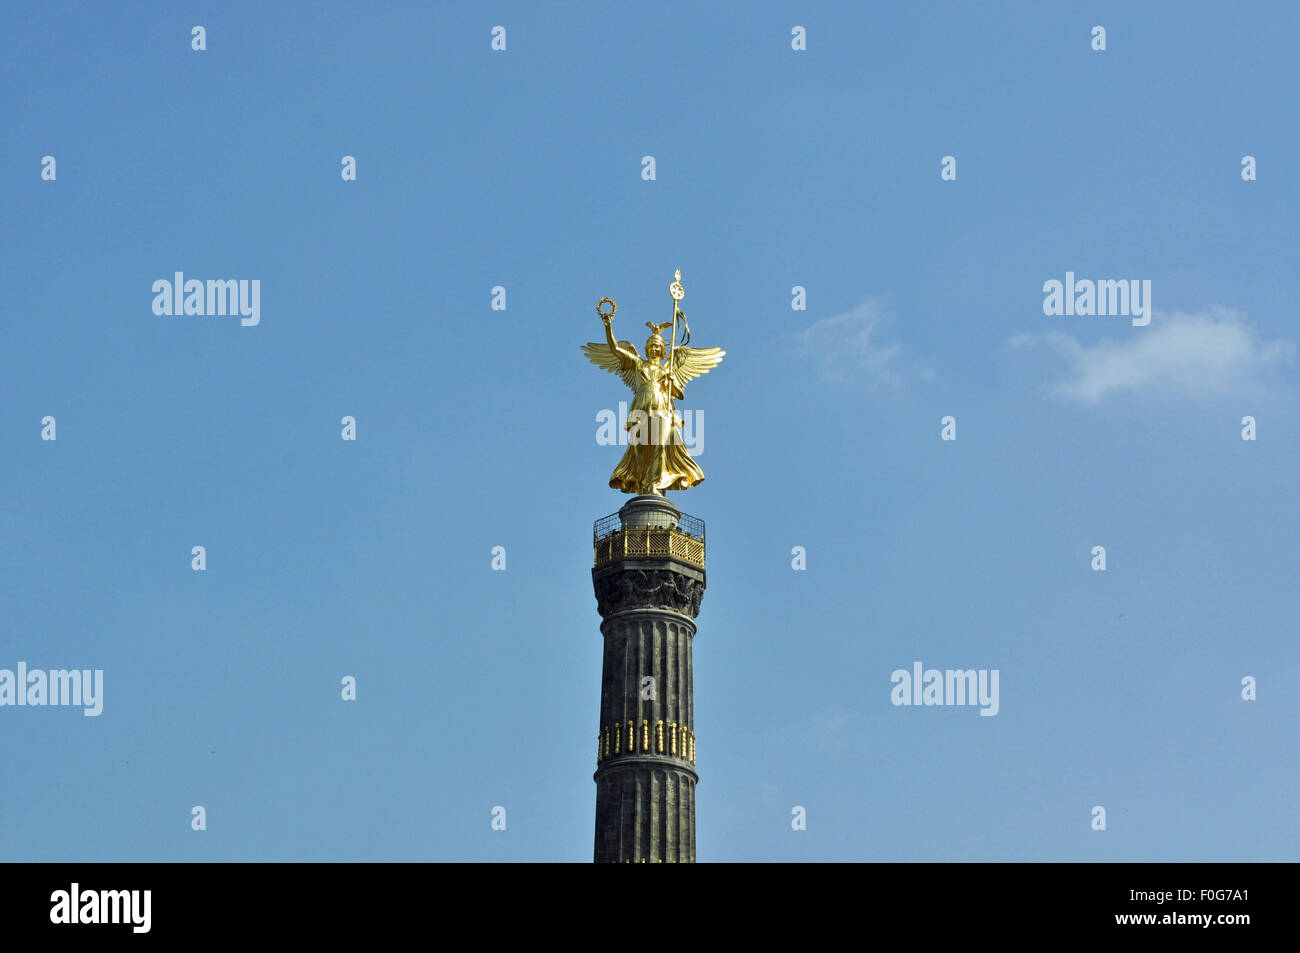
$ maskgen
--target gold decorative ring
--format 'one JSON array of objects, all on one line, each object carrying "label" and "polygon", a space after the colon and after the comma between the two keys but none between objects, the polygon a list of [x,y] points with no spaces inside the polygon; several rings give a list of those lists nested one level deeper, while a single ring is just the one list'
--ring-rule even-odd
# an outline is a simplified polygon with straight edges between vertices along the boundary
[{"label": "gold decorative ring", "polygon": [[[617,306],[615,300],[609,297],[604,297],[598,302],[597,309],[598,315],[603,318],[611,318],[617,313]],[[602,311],[601,308],[607,301],[610,306],[611,310],[607,312]]]}]

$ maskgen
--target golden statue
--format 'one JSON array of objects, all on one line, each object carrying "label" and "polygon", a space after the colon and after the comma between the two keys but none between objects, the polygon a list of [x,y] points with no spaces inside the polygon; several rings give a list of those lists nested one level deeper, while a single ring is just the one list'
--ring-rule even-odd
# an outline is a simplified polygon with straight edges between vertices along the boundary
[{"label": "golden statue", "polygon": [[[652,333],[646,342],[646,358],[642,358],[632,342],[615,340],[611,322],[618,308],[612,298],[602,298],[596,309],[605,327],[605,343],[588,343],[581,348],[592,363],[619,375],[635,394],[626,425],[629,435],[627,450],[610,478],[609,485],[625,493],[664,496],[666,490],[684,490],[703,481],[704,475],[684,446],[681,432],[682,420],[675,407],[674,399],[684,399],[684,384],[718,366],[726,352],[718,348],[694,348],[686,346],[691,334],[678,303],[685,296],[678,269],[670,289],[674,306],[673,321],[660,324],[646,322]],[[660,332],[671,325],[673,334],[666,350]],[[683,323],[683,344],[676,345],[678,320]],[[601,311],[608,301],[610,311]]]}]

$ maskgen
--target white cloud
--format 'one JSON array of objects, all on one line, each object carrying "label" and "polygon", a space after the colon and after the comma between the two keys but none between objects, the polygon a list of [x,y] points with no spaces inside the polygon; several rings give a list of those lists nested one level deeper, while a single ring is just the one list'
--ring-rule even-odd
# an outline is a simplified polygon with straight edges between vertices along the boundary
[{"label": "white cloud", "polygon": [[1013,349],[1046,345],[1065,361],[1067,375],[1050,386],[1050,392],[1061,399],[1089,404],[1123,393],[1186,397],[1258,393],[1277,382],[1279,370],[1294,363],[1296,343],[1288,340],[1262,341],[1242,313],[1218,307],[1195,313],[1156,314],[1148,328],[1125,327],[1123,338],[1109,338],[1087,347],[1070,335],[1059,331],[1041,335],[1021,334],[1007,341]]},{"label": "white cloud", "polygon": [[878,301],[866,301],[849,311],[819,320],[800,333],[801,350],[816,357],[821,364],[824,375],[831,380],[865,380],[872,389],[899,389],[903,382],[902,376],[893,366],[894,360],[901,351],[901,345],[880,346],[872,337],[883,317]]}]

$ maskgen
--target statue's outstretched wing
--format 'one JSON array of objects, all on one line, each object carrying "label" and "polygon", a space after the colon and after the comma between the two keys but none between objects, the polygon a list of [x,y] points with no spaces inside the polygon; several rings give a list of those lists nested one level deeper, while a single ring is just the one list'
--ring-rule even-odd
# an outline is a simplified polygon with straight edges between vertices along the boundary
[{"label": "statue's outstretched wing", "polygon": [[673,352],[670,373],[679,389],[684,387],[685,383],[708,372],[720,364],[726,352],[719,347],[705,348],[695,348],[684,346],[677,346]]},{"label": "statue's outstretched wing", "polygon": [[[636,365],[612,350],[606,342],[591,342],[582,346],[582,351],[592,363],[597,366],[619,375],[628,387],[635,390],[636,384]],[[639,352],[633,344],[627,341],[619,341],[620,347],[640,357]]]}]

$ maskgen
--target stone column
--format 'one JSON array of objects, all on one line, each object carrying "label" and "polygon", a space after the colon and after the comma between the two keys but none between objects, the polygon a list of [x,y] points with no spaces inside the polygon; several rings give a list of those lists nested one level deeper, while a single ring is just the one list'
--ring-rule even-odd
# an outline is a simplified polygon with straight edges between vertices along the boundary
[{"label": "stone column", "polygon": [[703,531],[679,529],[682,511],[662,497],[636,496],[619,511],[619,528],[608,531],[602,542],[598,525],[593,581],[604,644],[596,781],[595,862],[695,862],[695,723],[693,707],[692,644],[705,583]]}]

